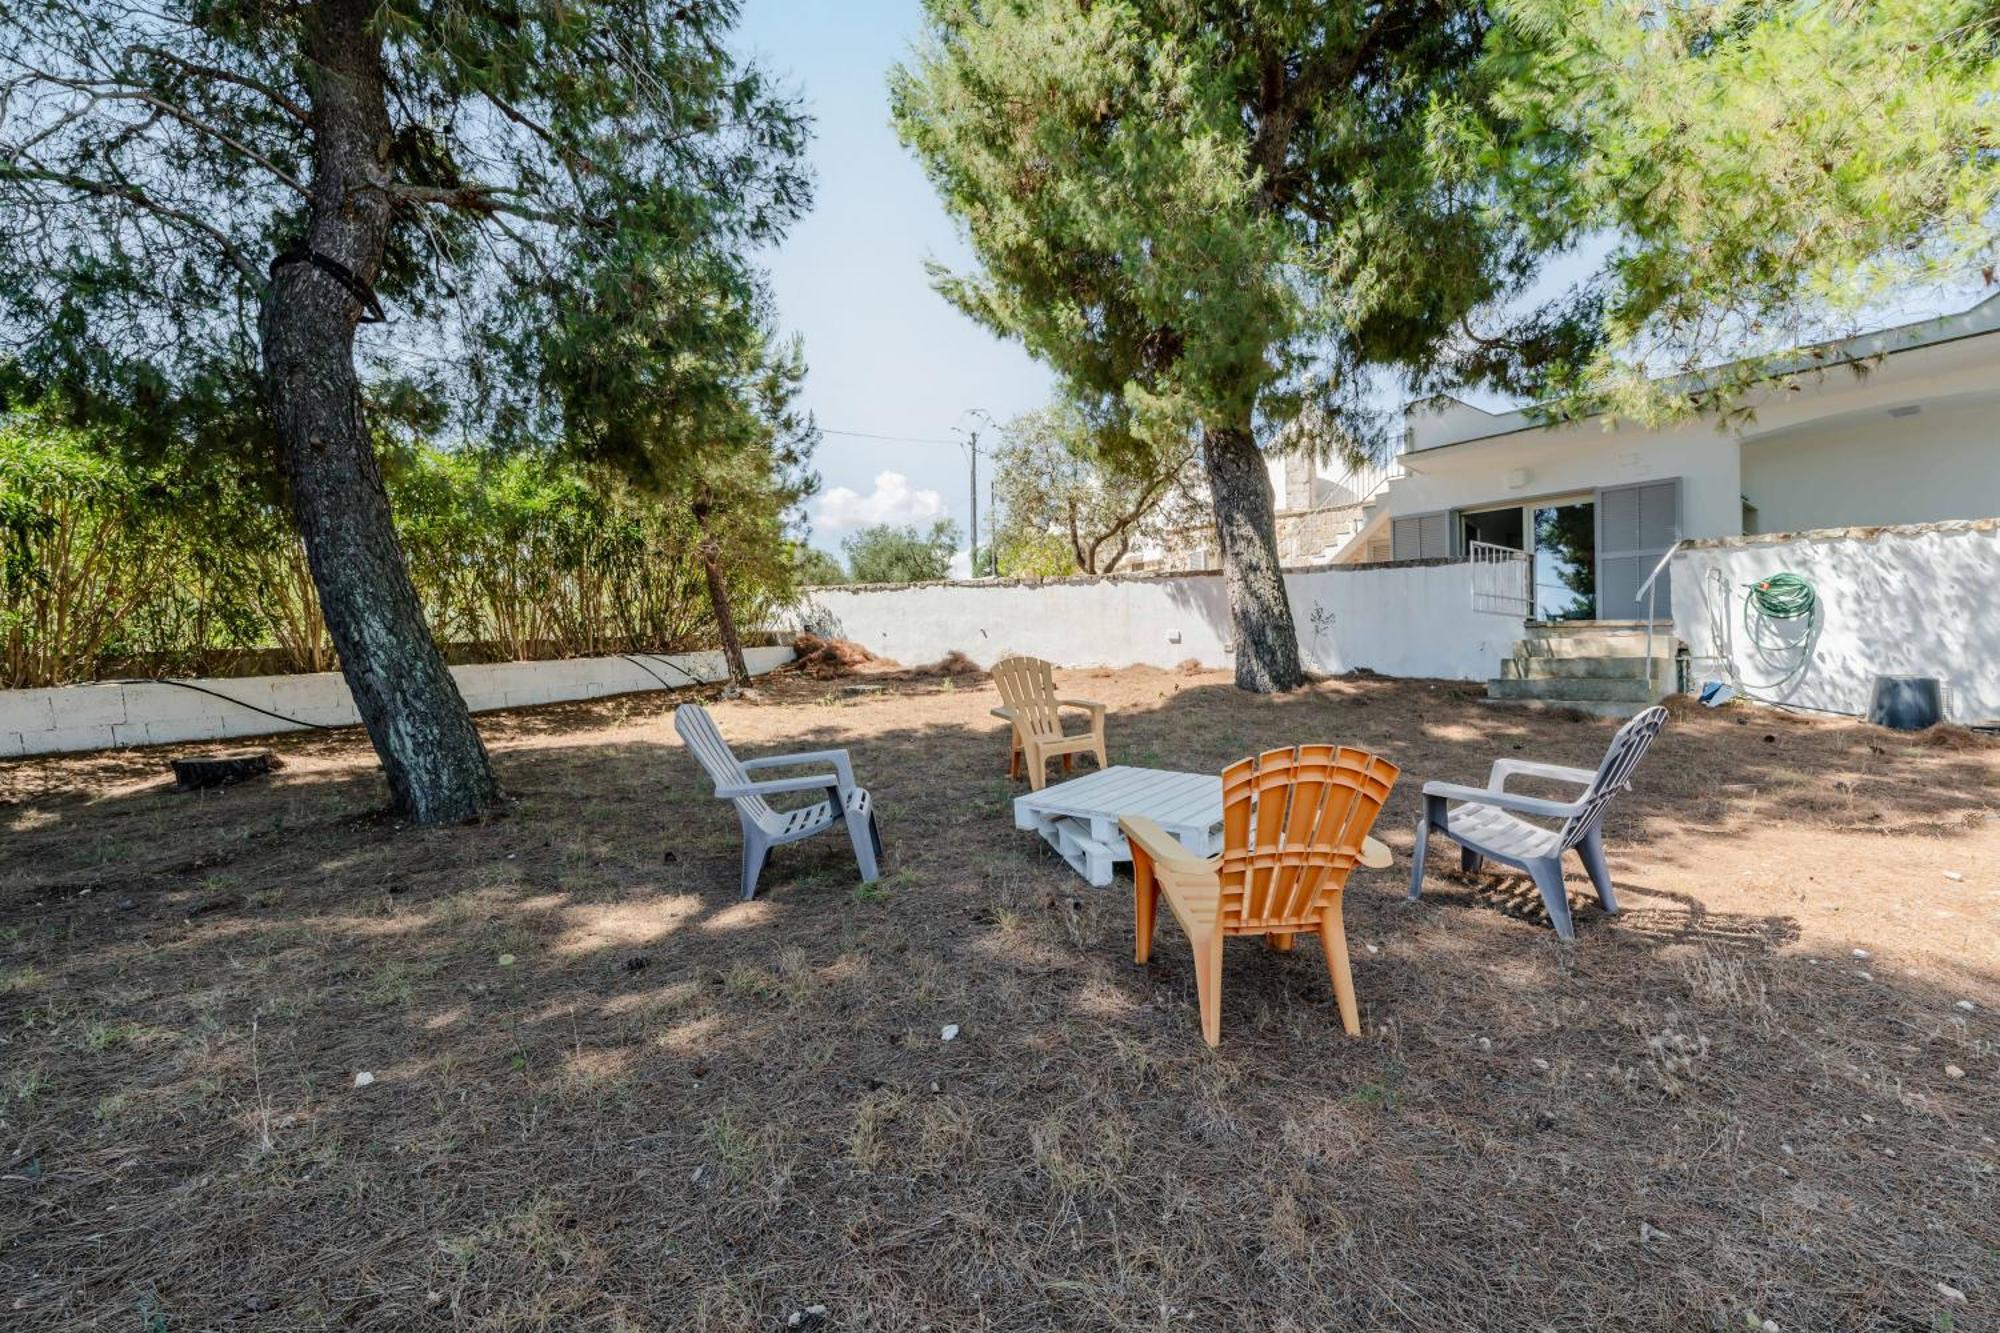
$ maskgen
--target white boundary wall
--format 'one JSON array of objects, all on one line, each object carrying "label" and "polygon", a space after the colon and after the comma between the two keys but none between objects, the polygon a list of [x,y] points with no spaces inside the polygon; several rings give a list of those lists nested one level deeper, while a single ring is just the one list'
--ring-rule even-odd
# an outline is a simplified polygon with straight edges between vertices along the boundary
[{"label": "white boundary wall", "polygon": [[[195,690],[149,681],[138,684],[105,683],[0,692],[0,757],[259,735],[303,729]],[[584,699],[688,684],[689,675],[705,683],[727,678],[726,664],[720,652],[637,656],[645,668],[621,656],[454,666],[450,669],[469,708],[475,712]],[[303,722],[331,726],[358,724],[359,718],[342,675],[335,673],[201,679],[190,683]],[[764,674],[795,656],[789,647],[745,648],[746,664],[753,674]]]},{"label": "white boundary wall", "polygon": [[[1925,675],[1945,681],[1949,719],[1963,724],[2000,721],[2000,519],[1900,527],[1836,529],[1695,543],[1674,557],[1672,588],[1674,628],[1691,652],[1694,682],[1728,678],[1724,661],[1732,659],[1750,695],[1774,702],[1865,715],[1877,675]],[[1749,644],[1743,618],[1744,586],[1786,570],[1814,585],[1821,620],[1815,642],[1781,649],[1767,661]],[[1801,657],[1805,668],[1787,685],[1778,682]]]},{"label": "white boundary wall", "polygon": [[[850,639],[873,652],[910,666],[929,663],[957,650],[984,668],[1013,653],[1036,656],[1063,667],[1175,666],[1190,660],[1208,668],[1233,666],[1232,633],[1222,577],[1214,573],[1170,576],[1143,575],[1018,582],[1005,580],[813,589],[795,619],[801,627]],[[1488,679],[1520,633],[1520,618],[1473,611],[1470,564],[1449,564],[1299,571],[1285,577],[1308,669],[1331,674],[1363,667],[1386,675]]]}]

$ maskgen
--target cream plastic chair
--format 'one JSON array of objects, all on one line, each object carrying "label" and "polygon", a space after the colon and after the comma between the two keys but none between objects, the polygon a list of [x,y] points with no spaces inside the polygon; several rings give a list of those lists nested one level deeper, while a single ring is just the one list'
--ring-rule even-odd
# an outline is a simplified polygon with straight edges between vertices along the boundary
[{"label": "cream plastic chair", "polygon": [[[1018,777],[1024,760],[1031,789],[1039,791],[1045,787],[1047,760],[1060,757],[1067,773],[1073,754],[1093,753],[1100,769],[1108,767],[1105,738],[1106,705],[1088,700],[1057,698],[1050,664],[1037,658],[1015,657],[998,662],[990,672],[1004,704],[990,713],[1011,723],[1013,736],[1008,771],[1010,778]],[[1074,735],[1065,733],[1060,713],[1063,708],[1086,710],[1089,715],[1088,731]]]}]

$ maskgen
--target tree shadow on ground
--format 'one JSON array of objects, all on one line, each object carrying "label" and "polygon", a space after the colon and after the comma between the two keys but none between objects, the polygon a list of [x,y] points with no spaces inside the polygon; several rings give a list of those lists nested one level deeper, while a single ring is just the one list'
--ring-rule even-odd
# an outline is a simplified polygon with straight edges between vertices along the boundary
[{"label": "tree shadow on ground", "polygon": [[[486,722],[511,807],[502,817],[455,830],[399,830],[373,813],[382,789],[363,740],[287,739],[277,781],[206,795],[169,793],[148,756],[77,760],[1,811],[9,1164],[0,1251],[22,1317],[52,1329],[166,1316],[199,1328],[776,1327],[815,1304],[839,1327],[1681,1328],[1772,1317],[1784,1327],[1972,1327],[1991,1316],[1999,981],[1988,953],[1946,965],[1877,937],[1894,927],[1846,883],[1814,891],[1852,912],[1834,932],[1793,895],[1739,884],[1774,827],[1799,831],[1774,875],[1881,848],[1876,893],[1960,893],[1894,869],[1927,855],[1992,851],[1976,803],[1993,778],[1988,751],[1936,752],[1856,727],[1767,734],[1717,717],[1676,718],[1606,830],[1628,911],[1607,920],[1578,888],[1580,941],[1564,946],[1502,877],[1459,877],[1434,853],[1422,904],[1402,898],[1421,781],[1479,779],[1496,752],[1591,764],[1611,728],[1487,709],[1457,685],[1340,681],[1291,699],[1252,699],[1206,677],[1128,672],[1076,681],[1078,693],[1113,694],[1113,761],[1210,770],[1257,748],[1322,737],[1379,748],[1406,769],[1380,825],[1400,868],[1355,880],[1346,904],[1366,1036],[1344,1038],[1315,945],[1285,956],[1233,941],[1225,966],[1223,1046],[1200,1045],[1187,947],[1166,924],[1151,966],[1132,967],[1129,882],[1093,892],[1010,820],[1004,733],[967,682],[895,681],[879,696],[790,681],[715,711],[743,755],[845,744],[882,805],[889,875],[864,892],[838,834],[778,851],[758,902],[735,901],[736,824],[674,740],[661,699]],[[1884,817],[1855,832],[1836,781],[1851,779]]]}]

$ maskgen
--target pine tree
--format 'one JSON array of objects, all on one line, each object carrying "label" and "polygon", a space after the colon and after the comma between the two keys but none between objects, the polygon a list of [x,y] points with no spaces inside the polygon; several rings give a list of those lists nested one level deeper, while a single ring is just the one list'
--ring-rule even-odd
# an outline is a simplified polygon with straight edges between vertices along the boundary
[{"label": "pine tree", "polygon": [[1198,432],[1233,614],[1237,684],[1250,690],[1288,690],[1304,679],[1277,551],[1270,486],[1260,445],[1309,407],[1336,442],[1380,440],[1365,401],[1373,368],[1393,367],[1419,386],[1474,374],[1500,380],[1571,327],[1560,317],[1473,338],[1468,317],[1520,290],[1534,270],[1538,239],[1521,217],[1496,207],[1495,123],[1482,58],[1489,23],[1482,5],[1434,0],[1394,5],[1288,0],[927,0],[924,38],[911,62],[891,75],[894,118],[976,252],[976,273],[936,272],[938,288],[962,309],[1054,366],[1070,395],[1158,450]]},{"label": "pine tree", "polygon": [[425,823],[476,816],[496,794],[488,759],[424,620],[392,525],[374,445],[379,434],[447,423],[496,439],[557,439],[613,457],[662,438],[651,417],[719,389],[701,371],[708,348],[740,349],[755,280],[741,256],[776,235],[805,203],[800,112],[723,44],[737,7],[728,0],[525,0],[515,3],[319,0],[309,5],[175,0],[147,9],[92,0],[11,0],[0,8],[0,325],[29,379],[138,443],[175,434],[277,457],[334,647],[400,812]]}]

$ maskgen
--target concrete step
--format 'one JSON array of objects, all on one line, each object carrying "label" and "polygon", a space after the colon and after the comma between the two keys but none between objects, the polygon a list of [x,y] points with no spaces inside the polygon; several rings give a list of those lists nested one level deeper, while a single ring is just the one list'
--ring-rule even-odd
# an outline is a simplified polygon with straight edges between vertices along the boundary
[{"label": "concrete step", "polygon": [[[1573,634],[1528,637],[1515,642],[1513,655],[1518,658],[1631,658],[1643,660],[1647,651],[1647,637],[1642,633],[1635,635],[1617,632],[1578,632]],[[1670,633],[1653,635],[1652,652],[1655,657],[1672,658],[1679,644]]]},{"label": "concrete step", "polygon": [[1516,679],[1504,678],[1487,682],[1489,698],[1508,700],[1531,699],[1562,704],[1593,702],[1646,704],[1653,701],[1656,691],[1642,678],[1572,678]]},{"label": "concrete step", "polygon": [[1518,656],[1501,661],[1501,679],[1511,680],[1584,679],[1647,679],[1650,666],[1654,678],[1663,681],[1671,678],[1673,666],[1671,658],[1663,653],[1650,658],[1638,655],[1598,657],[1582,656]]},{"label": "concrete step", "polygon": [[1598,717],[1623,721],[1632,717],[1650,705],[1638,702],[1617,702],[1583,701],[1568,702],[1527,699],[1488,699],[1479,701],[1495,707],[1543,712],[1559,710],[1579,712]]},{"label": "concrete step", "polygon": [[[1586,620],[1543,622],[1531,621],[1523,628],[1529,637],[1553,638],[1604,633],[1637,633],[1643,638],[1647,623],[1642,620],[1615,620],[1594,619]],[[1671,634],[1673,623],[1669,620],[1657,620],[1652,623],[1656,634]]]}]

